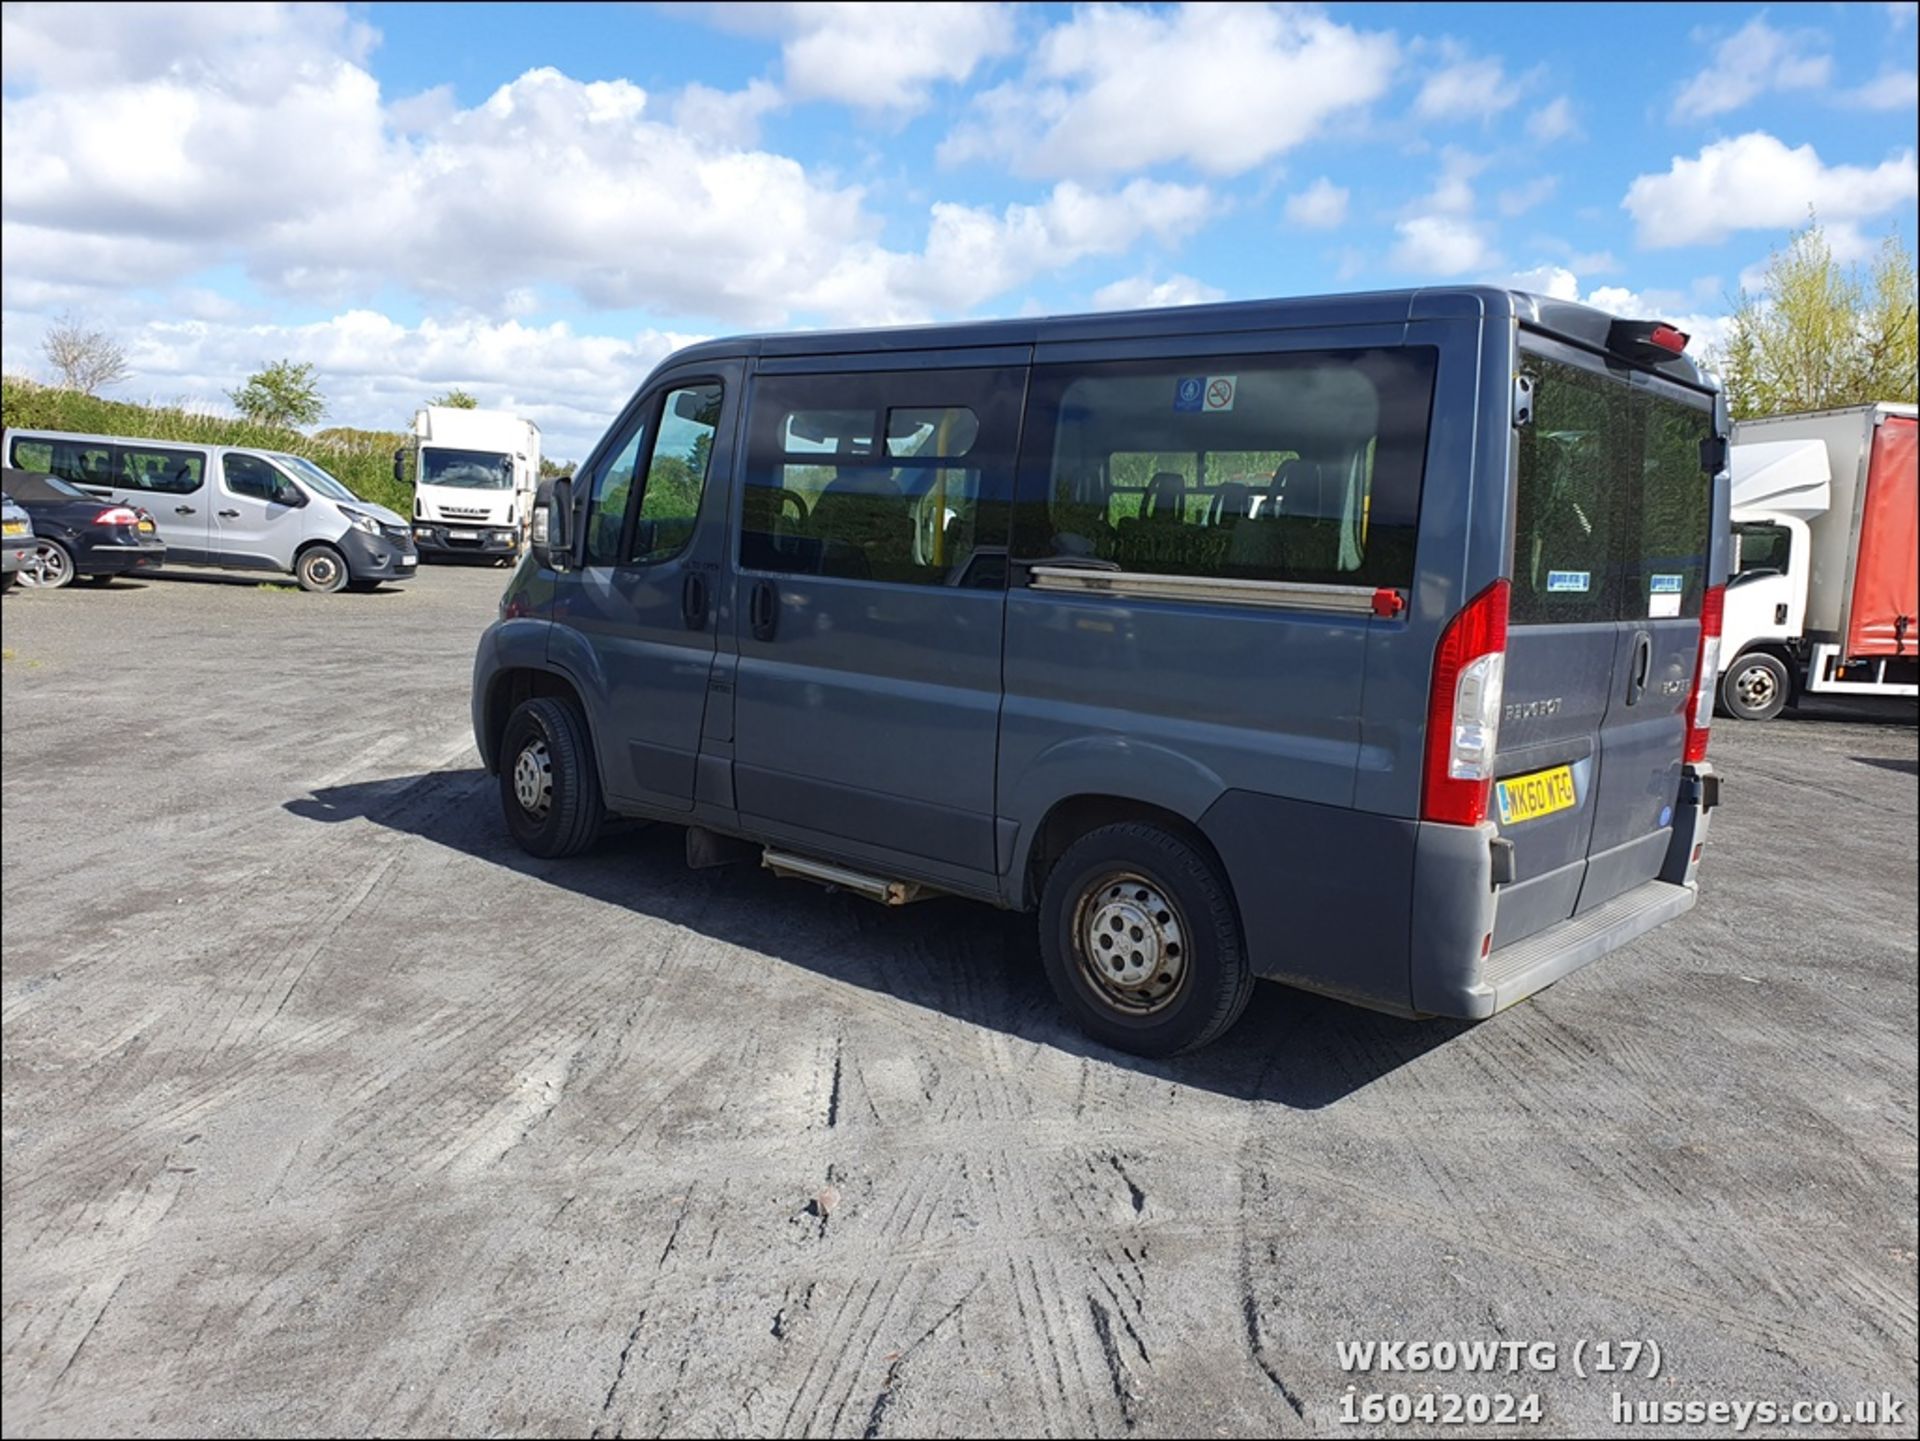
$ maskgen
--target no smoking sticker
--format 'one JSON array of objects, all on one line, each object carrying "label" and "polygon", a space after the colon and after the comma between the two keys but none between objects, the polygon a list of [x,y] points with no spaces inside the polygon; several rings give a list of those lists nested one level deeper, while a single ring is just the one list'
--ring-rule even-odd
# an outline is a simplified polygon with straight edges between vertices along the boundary
[{"label": "no smoking sticker", "polygon": [[1207,378],[1204,401],[1205,412],[1225,412],[1233,409],[1237,385],[1237,376],[1216,376]]}]

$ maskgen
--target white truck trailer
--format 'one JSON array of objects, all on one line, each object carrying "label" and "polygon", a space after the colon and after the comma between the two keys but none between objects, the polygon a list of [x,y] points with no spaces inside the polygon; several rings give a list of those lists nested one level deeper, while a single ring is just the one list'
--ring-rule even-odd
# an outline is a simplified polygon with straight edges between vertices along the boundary
[{"label": "white truck trailer", "polygon": [[1733,571],[1725,596],[1720,700],[1727,713],[1743,719],[1769,720],[1802,694],[1920,697],[1920,637],[1915,593],[1920,589],[1920,483],[1916,477],[1916,406],[1885,403],[1737,422],[1732,444]]},{"label": "white truck trailer", "polygon": [[509,560],[518,555],[528,528],[540,467],[540,431],[533,422],[505,411],[431,406],[418,410],[413,421],[413,444],[394,453],[394,478],[413,487],[412,523],[415,542],[422,555],[477,555]]}]

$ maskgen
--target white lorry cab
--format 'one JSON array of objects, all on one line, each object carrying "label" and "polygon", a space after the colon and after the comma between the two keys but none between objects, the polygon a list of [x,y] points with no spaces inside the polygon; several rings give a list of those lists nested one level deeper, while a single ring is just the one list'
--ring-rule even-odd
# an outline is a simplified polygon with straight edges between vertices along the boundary
[{"label": "white lorry cab", "polygon": [[394,479],[413,485],[413,537],[422,555],[470,554],[509,559],[519,555],[540,470],[540,431],[534,422],[506,411],[430,406],[415,413],[412,445],[394,452]]},{"label": "white lorry cab", "polygon": [[1916,592],[1920,585],[1916,538],[1916,406],[1884,403],[1737,422],[1732,449],[1733,574],[1726,593],[1719,696],[1727,713],[1742,719],[1769,720],[1802,694],[1920,697],[1920,634],[1916,633]]}]

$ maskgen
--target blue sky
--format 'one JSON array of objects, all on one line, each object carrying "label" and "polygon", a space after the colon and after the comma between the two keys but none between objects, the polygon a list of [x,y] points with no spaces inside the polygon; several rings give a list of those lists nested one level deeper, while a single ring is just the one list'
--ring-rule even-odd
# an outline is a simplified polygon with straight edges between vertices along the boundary
[{"label": "blue sky", "polygon": [[1550,6],[310,5],[6,7],[1,282],[7,372],[40,373],[39,339],[52,316],[75,314],[122,339],[135,370],[119,394],[214,405],[257,364],[286,354],[319,366],[333,424],[392,425],[435,388],[456,383],[539,418],[557,453],[580,454],[653,362],[686,339],[729,331],[1052,312],[1457,281],[1506,281],[1720,334],[1728,299],[1813,205],[1846,259],[1915,229],[1915,7],[1911,4]]}]

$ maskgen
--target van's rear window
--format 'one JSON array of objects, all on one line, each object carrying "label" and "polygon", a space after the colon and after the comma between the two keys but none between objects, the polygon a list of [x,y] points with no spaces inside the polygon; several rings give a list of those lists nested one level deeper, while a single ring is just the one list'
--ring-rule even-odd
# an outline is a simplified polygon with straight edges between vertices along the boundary
[{"label": "van's rear window", "polygon": [[1126,572],[1268,581],[1405,586],[1411,582],[1436,355],[1431,348],[1415,347],[1039,366],[1034,369],[1016,512],[1015,555],[1028,561],[1087,559]]}]

